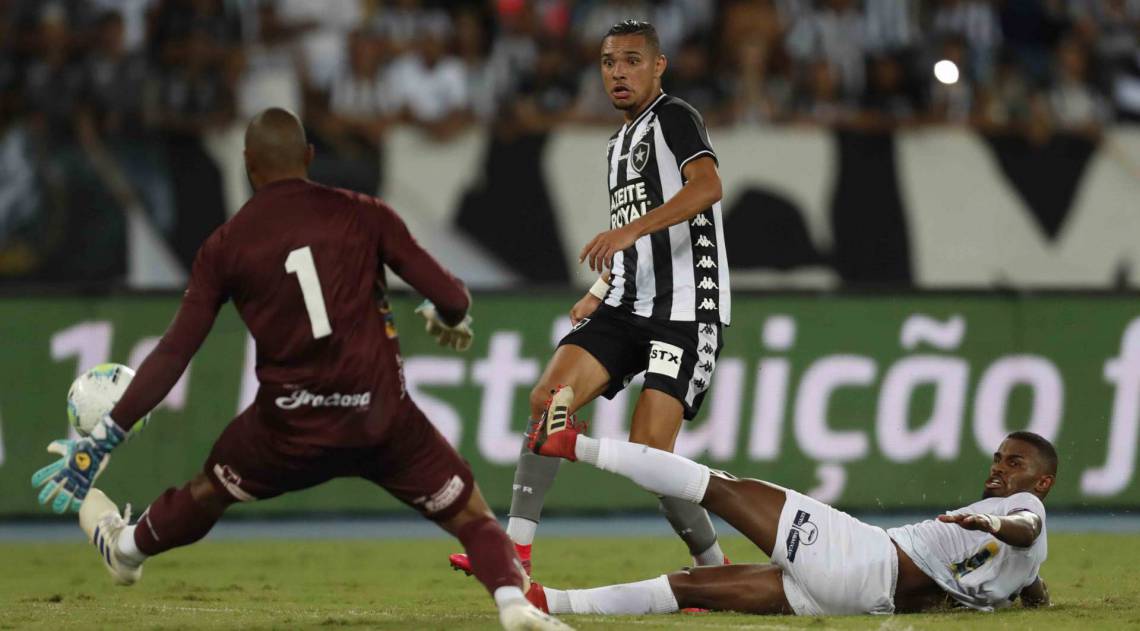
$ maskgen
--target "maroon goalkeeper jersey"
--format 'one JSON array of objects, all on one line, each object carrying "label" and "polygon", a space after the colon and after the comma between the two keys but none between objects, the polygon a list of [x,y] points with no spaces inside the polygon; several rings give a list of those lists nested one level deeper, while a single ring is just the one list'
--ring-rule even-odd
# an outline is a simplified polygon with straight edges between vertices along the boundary
[{"label": "maroon goalkeeper jersey", "polygon": [[129,426],[164,398],[210,330],[220,306],[231,299],[257,344],[256,372],[261,384],[256,403],[261,419],[304,443],[348,446],[376,442],[383,434],[386,419],[407,404],[395,330],[385,318],[385,265],[436,305],[443,319],[453,323],[463,318],[470,302],[465,287],[419,246],[395,212],[375,198],[294,178],[263,186],[230,221],[218,228],[199,249],[179,312],[157,348],[146,360],[111,416],[121,425]]}]

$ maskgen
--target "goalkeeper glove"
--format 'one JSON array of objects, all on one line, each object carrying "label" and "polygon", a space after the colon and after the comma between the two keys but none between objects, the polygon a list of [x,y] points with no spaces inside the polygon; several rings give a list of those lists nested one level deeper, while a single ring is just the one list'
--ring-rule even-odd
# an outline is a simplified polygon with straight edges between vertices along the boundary
[{"label": "goalkeeper glove", "polygon": [[432,302],[426,300],[414,311],[426,319],[425,329],[428,334],[436,338],[441,346],[446,346],[458,351],[465,351],[470,347],[473,336],[473,332],[470,326],[473,320],[468,314],[461,322],[454,326],[450,326],[443,322],[438,313],[435,306]]},{"label": "goalkeeper glove", "polygon": [[127,438],[127,433],[114,422],[109,415],[105,415],[88,436],[77,440],[66,439],[53,441],[47,448],[48,452],[63,456],[59,460],[38,470],[32,477],[32,487],[42,487],[38,497],[39,503],[46,505],[51,502],[52,511],[63,514],[69,510],[78,512],[91,486],[109,462],[109,453]]}]

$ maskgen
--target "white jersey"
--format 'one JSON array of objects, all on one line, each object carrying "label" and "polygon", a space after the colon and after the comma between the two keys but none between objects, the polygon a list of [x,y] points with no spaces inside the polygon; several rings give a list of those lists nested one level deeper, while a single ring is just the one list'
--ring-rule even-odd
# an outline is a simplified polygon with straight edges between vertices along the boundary
[{"label": "white jersey", "polygon": [[[716,202],[690,220],[639,238],[633,245],[614,255],[610,289],[604,303],[641,316],[676,321],[720,322],[729,325],[731,311],[728,268],[720,203]],[[611,229],[623,226],[660,206],[674,196],[684,185],[683,169],[688,162],[701,157],[716,157],[699,113],[682,100],[663,93],[634,120],[626,124],[610,139],[607,154]]]},{"label": "white jersey", "polygon": [[959,602],[974,609],[987,610],[1008,606],[1021,590],[1034,582],[1047,555],[1045,509],[1039,498],[1027,492],[1021,492],[1006,498],[988,498],[954,511],[948,514],[987,514],[1003,516],[1019,511],[1029,511],[1041,518],[1041,533],[1029,548],[1020,548],[1009,545],[984,532],[966,530],[955,524],[930,520],[891,529],[886,532],[914,562],[943,589]]}]

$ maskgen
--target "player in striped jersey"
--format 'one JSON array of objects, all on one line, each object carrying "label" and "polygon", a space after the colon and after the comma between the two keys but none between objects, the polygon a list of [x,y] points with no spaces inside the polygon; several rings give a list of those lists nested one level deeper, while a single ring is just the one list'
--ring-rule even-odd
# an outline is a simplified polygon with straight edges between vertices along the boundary
[{"label": "player in striped jersey", "polygon": [[[531,429],[545,416],[552,392],[560,385],[570,385],[576,394],[570,413],[600,396],[613,397],[638,373],[645,372],[644,386],[632,418],[629,440],[671,452],[684,419],[695,417],[710,382],[730,316],[729,282],[720,206],[721,186],[716,159],[700,114],[688,104],[663,92],[660,81],[667,65],[653,25],[630,20],[613,26],[603,39],[600,60],[602,79],[613,106],[624,113],[625,123],[610,139],[606,153],[610,199],[608,230],[597,235],[581,250],[580,259],[602,275],[589,292],[570,311],[573,330],[563,339],[531,395]],[[531,453],[524,445],[516,473],[508,531],[527,569],[545,494],[554,478],[560,461]],[[696,565],[716,565],[725,561],[707,513],[698,505],[663,497],[660,508],[691,551]],[[451,555],[452,566],[467,570],[465,555]]]}]

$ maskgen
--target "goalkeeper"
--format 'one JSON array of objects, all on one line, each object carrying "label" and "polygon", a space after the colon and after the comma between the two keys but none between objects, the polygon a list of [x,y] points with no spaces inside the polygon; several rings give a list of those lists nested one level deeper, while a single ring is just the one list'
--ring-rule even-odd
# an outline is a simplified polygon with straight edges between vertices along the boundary
[{"label": "goalkeeper", "polygon": [[[483,499],[469,467],[407,396],[395,326],[387,306],[385,266],[430,300],[418,310],[442,345],[463,351],[471,344],[470,298],[464,286],[419,246],[395,212],[376,198],[314,184],[306,178],[313,152],[295,115],[274,107],[254,117],[245,134],[245,164],[255,193],[235,217],[215,231],[199,249],[179,312],[155,350],[149,355],[117,405],[87,439],[55,442],[50,449],[64,457],[34,474],[33,484],[42,488],[39,499],[57,512],[79,509],[81,524],[118,584],[136,583],[146,558],[202,539],[232,503],[260,500],[315,486],[336,477],[359,477],[375,483],[458,538],[471,558],[476,576],[493,595],[506,629],[554,629],[567,627],[527,603],[523,591],[527,580],[516,552]],[[223,430],[200,472],[182,487],[168,489],[132,524],[105,495],[90,487],[133,424],[165,398],[207,335],[221,306],[231,299],[256,342],[259,389],[255,401]]]}]

